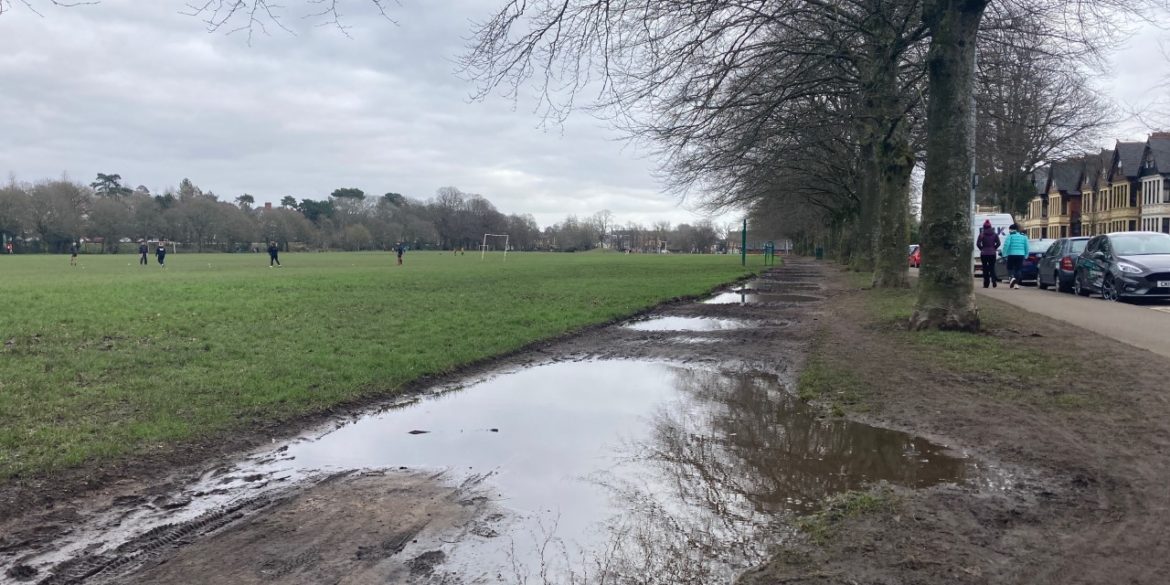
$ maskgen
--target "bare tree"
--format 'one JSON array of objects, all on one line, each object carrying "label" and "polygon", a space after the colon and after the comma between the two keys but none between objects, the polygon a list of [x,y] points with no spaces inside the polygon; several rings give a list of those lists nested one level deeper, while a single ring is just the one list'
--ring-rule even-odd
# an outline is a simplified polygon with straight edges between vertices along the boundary
[{"label": "bare tree", "polygon": [[1091,89],[1083,64],[1065,54],[1053,54],[1040,23],[1005,12],[994,19],[1008,23],[999,27],[993,22],[981,35],[978,63],[977,126],[977,171],[980,178],[977,195],[980,202],[998,205],[1007,213],[1022,214],[1034,192],[1028,175],[1046,161],[1066,158],[1095,148],[1103,128],[1112,122],[1112,109],[1105,99]]},{"label": "bare tree", "polygon": [[613,214],[609,209],[605,209],[593,214],[592,221],[598,236],[598,240],[603,246],[607,236],[611,231],[613,224]]}]

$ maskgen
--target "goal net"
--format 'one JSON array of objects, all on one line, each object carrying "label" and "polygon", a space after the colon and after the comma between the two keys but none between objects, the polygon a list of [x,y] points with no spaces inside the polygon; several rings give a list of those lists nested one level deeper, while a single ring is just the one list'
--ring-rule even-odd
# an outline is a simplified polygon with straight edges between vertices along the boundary
[{"label": "goal net", "polygon": [[504,261],[506,261],[507,254],[509,246],[509,236],[506,234],[484,234],[483,241],[481,245],[481,260],[484,259],[489,248],[489,238],[492,243],[493,248],[500,243],[501,237],[504,255]]}]

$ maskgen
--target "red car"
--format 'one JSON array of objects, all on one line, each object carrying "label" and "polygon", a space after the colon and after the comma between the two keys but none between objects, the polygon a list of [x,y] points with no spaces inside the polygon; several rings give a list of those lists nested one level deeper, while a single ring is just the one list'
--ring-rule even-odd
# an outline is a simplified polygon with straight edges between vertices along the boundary
[{"label": "red car", "polygon": [[913,245],[910,253],[908,258],[910,267],[919,268],[921,264],[921,248],[917,245]]}]

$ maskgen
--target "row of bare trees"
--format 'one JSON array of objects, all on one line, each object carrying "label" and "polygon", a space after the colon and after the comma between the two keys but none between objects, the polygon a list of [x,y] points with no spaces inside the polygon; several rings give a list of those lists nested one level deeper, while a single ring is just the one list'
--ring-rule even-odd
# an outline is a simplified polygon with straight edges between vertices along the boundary
[{"label": "row of bare trees", "polygon": [[349,250],[387,249],[402,241],[417,248],[478,249],[485,233],[508,234],[510,246],[516,250],[586,250],[604,246],[622,250],[709,252],[720,238],[710,221],[674,226],[660,221],[647,228],[635,223],[618,227],[612,212],[604,210],[584,219],[571,216],[542,230],[531,214],[503,214],[487,198],[451,187],[440,188],[433,199],[424,202],[393,192],[371,197],[358,188],[340,188],[321,200],[284,197],[280,206],[255,208],[255,198],[247,193],[227,202],[184,179],[178,187],[154,196],[146,187],[126,188],[118,174],[102,174],[89,186],[62,179],[23,184],[12,181],[0,188],[0,237],[19,244],[15,252],[62,252],[81,239],[99,243],[102,252],[119,252],[119,243],[136,250],[138,240],[169,240],[199,251],[247,251],[260,242],[276,241],[286,250],[292,247]]},{"label": "row of bare trees", "polygon": [[909,231],[912,170],[923,165],[921,242],[924,254],[915,327],[972,330],[980,327],[970,279],[971,217],[978,175],[983,175],[981,196],[1018,210],[1026,199],[1026,174],[1046,158],[1080,149],[1107,120],[1109,111],[1086,85],[1086,73],[1102,64],[1101,50],[1116,43],[1125,32],[1123,25],[1144,10],[1162,5],[1159,0],[510,0],[478,26],[463,64],[483,97],[500,90],[516,96],[534,83],[542,90],[546,116],[565,117],[585,92],[599,97],[586,106],[610,117],[633,136],[658,148],[672,186],[716,209],[747,208],[758,221],[776,223],[774,215],[797,219],[790,234],[818,231],[820,240],[836,245],[856,270],[872,271],[875,287],[907,287],[905,254]]}]

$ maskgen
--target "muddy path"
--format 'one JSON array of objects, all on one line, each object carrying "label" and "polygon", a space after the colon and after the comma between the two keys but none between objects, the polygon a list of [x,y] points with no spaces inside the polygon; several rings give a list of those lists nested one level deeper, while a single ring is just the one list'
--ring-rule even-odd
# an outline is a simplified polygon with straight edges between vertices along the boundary
[{"label": "muddy path", "polygon": [[947,485],[928,490],[895,489],[899,504],[880,513],[844,519],[822,542],[791,541],[769,562],[743,577],[739,585],[869,583],[1041,584],[1119,583],[1156,585],[1170,582],[1170,539],[1165,528],[1170,519],[1170,398],[1170,360],[1087,331],[992,300],[981,300],[981,310],[996,323],[985,335],[1008,349],[1000,358],[1026,364],[1025,356],[1041,353],[1053,359],[1039,375],[963,373],[923,358],[929,348],[909,344],[887,326],[873,325],[865,294],[855,291],[832,296],[822,316],[827,359],[850,364],[867,383],[859,408],[852,416],[896,428],[908,428],[964,446],[967,452],[1003,471],[1000,488],[971,491]]},{"label": "muddy path", "polygon": [[428,384],[415,393],[273,441],[269,447],[223,457],[148,484],[115,485],[86,501],[63,501],[0,525],[0,581],[19,583],[588,583],[613,582],[724,583],[769,558],[769,551],[793,535],[793,517],[817,509],[826,496],[885,482],[905,489],[974,494],[1002,491],[1004,476],[944,441],[832,417],[794,398],[791,381],[836,289],[825,285],[824,267],[797,261],[703,301],[671,304],[625,323],[595,329],[503,359],[488,368]]}]

